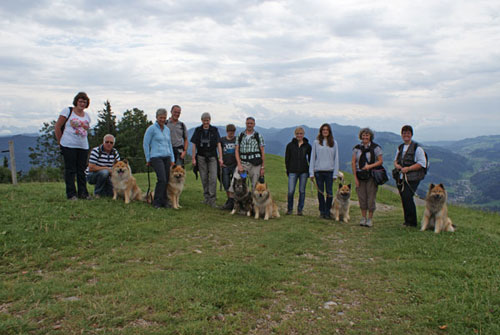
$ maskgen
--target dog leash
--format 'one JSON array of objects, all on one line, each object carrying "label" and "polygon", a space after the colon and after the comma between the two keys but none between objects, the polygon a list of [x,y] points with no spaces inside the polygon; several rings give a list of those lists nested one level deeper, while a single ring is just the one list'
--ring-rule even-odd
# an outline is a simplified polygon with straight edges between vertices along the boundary
[{"label": "dog leash", "polygon": [[151,184],[150,181],[150,167],[148,164],[147,168],[148,184],[148,188],[146,194],[146,201],[149,197],[149,199],[152,205],[153,201],[151,194],[150,187]]},{"label": "dog leash", "polygon": [[[315,178],[313,178],[312,184],[313,186],[313,183],[316,188],[317,192],[321,194],[322,196],[327,198],[329,197],[333,198],[334,197],[332,193],[332,195],[326,194],[326,197],[324,193],[325,192],[320,191]],[[312,185],[311,188],[312,190]]]}]

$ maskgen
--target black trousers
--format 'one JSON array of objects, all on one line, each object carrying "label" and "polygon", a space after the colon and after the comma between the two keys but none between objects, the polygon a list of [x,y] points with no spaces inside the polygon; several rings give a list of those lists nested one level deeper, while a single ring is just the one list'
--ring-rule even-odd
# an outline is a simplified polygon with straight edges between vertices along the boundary
[{"label": "black trousers", "polygon": [[149,160],[152,166],[155,171],[157,178],[157,182],[155,188],[153,203],[154,207],[166,207],[167,203],[166,192],[167,185],[168,185],[170,169],[170,157],[153,157]]},{"label": "black trousers", "polygon": [[[88,153],[88,149],[69,148],[67,147],[61,146],[61,153],[64,159],[64,176],[66,187],[66,194],[68,199],[77,196],[80,198],[85,198],[89,195],[87,189],[85,172],[87,165]],[[77,189],[75,186],[75,176],[77,183]]]},{"label": "black trousers", "polygon": [[417,226],[417,215],[416,208],[414,200],[414,195],[417,190],[420,181],[411,181],[407,182],[403,179],[402,185],[398,186],[399,192],[401,198],[404,214],[404,224],[408,226]]}]

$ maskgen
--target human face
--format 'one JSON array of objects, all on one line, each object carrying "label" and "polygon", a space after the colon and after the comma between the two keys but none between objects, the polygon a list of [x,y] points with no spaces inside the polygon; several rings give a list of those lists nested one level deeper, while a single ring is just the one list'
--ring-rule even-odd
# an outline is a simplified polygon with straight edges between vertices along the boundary
[{"label": "human face", "polygon": [[82,110],[87,108],[87,103],[89,102],[85,99],[80,98],[80,99],[77,100],[77,106],[76,106],[77,108]]},{"label": "human face", "polygon": [[321,133],[323,137],[328,137],[330,134],[330,129],[329,131],[328,127],[324,126],[326,127],[324,127],[321,129]]},{"label": "human face", "polygon": [[174,121],[177,121],[179,118],[181,113],[181,109],[178,107],[174,107],[171,112],[171,116]]},{"label": "human face", "polygon": [[230,139],[234,138],[235,134],[235,131],[227,131],[227,138]]},{"label": "human face", "polygon": [[164,126],[167,118],[167,115],[165,114],[161,114],[157,116],[157,120],[158,124],[162,127]]},{"label": "human face", "polygon": [[371,139],[371,137],[369,133],[367,132],[365,132],[361,134],[361,139],[363,143],[363,144],[367,144],[370,143]]},{"label": "human face", "polygon": [[401,136],[404,142],[408,144],[409,143],[410,143],[412,138],[412,134],[411,131],[403,131],[401,134]]},{"label": "human face", "polygon": [[304,135],[305,135],[304,132],[305,131],[299,130],[296,133],[295,131],[295,135],[296,139],[300,142],[303,141]]},{"label": "human face", "polygon": [[210,118],[206,118],[202,120],[202,125],[204,129],[208,129],[210,125],[211,120]]},{"label": "human face", "polygon": [[251,119],[247,119],[246,122],[246,130],[250,132],[253,131],[253,130],[255,126],[255,121]]},{"label": "human face", "polygon": [[104,137],[103,145],[104,149],[106,152],[110,152],[112,149],[114,145],[114,141],[113,137],[106,137],[105,139]]}]

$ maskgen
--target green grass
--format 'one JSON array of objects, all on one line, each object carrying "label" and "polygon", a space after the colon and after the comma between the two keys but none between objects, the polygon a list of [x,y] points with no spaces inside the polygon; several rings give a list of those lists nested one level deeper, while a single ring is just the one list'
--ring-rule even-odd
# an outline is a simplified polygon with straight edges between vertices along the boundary
[{"label": "green grass", "polygon": [[[338,334],[500,334],[500,216],[458,207],[450,207],[450,216],[458,228],[456,233],[435,234],[401,227],[402,213],[398,196],[385,189],[380,189],[377,200],[386,208],[375,213],[375,226],[371,229],[359,227],[359,208],[352,206],[350,224],[328,222],[318,218],[317,203],[308,184],[305,217],[285,216],[265,222],[202,206],[201,184],[189,170],[187,185],[181,197],[182,210],[155,210],[142,202],[125,205],[123,201],[101,200],[69,202],[64,199],[64,185],[59,183],[0,185],[0,334]],[[282,158],[270,154],[267,158],[267,181],[284,214],[287,183]],[[147,175],[136,175],[142,190],[147,190]],[[218,204],[225,202],[224,193],[219,192]]]}]

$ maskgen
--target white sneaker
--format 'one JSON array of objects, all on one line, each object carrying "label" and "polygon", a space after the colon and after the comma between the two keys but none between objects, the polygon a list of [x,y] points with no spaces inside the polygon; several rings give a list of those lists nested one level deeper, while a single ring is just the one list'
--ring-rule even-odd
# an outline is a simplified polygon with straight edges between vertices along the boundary
[{"label": "white sneaker", "polygon": [[367,221],[368,220],[364,217],[362,217],[359,224],[361,225],[359,226],[365,226]]},{"label": "white sneaker", "polygon": [[365,226],[370,227],[372,227],[373,226],[372,219],[368,218],[366,221]]}]

